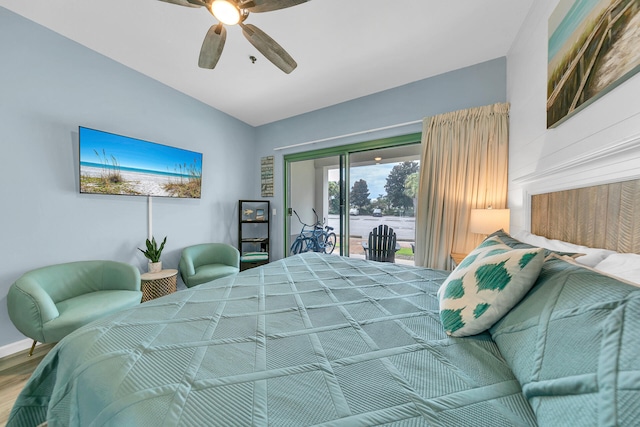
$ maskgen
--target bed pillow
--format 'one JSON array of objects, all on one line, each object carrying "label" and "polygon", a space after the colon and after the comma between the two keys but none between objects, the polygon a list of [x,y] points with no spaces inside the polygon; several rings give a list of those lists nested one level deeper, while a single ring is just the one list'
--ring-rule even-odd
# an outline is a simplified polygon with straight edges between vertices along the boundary
[{"label": "bed pillow", "polygon": [[451,336],[460,337],[478,334],[488,329],[522,299],[537,278],[544,261],[544,253],[543,248],[512,249],[500,241],[497,237],[487,239],[464,259],[443,283],[438,292],[441,320],[446,333]]},{"label": "bed pillow", "polygon": [[497,237],[505,244],[513,249],[519,249],[534,248],[543,247],[545,254],[545,258],[553,254],[556,254],[560,256],[567,256],[573,258],[584,255],[583,253],[569,252],[565,251],[555,250],[550,249],[539,245],[533,244],[529,242],[525,242],[513,237],[507,233],[503,229],[495,232],[487,237]]},{"label": "bed pillow", "polygon": [[533,234],[527,231],[519,231],[513,237],[523,242],[558,252],[558,251],[579,253],[582,254],[574,257],[578,263],[588,266],[593,267],[608,256],[618,252],[600,248],[591,248],[586,246],[573,244],[571,243],[553,239],[548,239],[544,237]]},{"label": "bed pillow", "polygon": [[640,411],[640,383],[637,379],[640,369],[638,350],[640,346],[640,289],[599,273],[568,258],[552,256],[546,260],[536,283],[523,299],[489,330],[493,339],[521,385],[523,393],[530,403],[540,426],[581,425],[637,425],[637,415]]},{"label": "bed pillow", "polygon": [[640,255],[629,253],[616,253],[609,256],[600,262],[594,267],[595,269],[603,272],[629,281],[640,286]]}]

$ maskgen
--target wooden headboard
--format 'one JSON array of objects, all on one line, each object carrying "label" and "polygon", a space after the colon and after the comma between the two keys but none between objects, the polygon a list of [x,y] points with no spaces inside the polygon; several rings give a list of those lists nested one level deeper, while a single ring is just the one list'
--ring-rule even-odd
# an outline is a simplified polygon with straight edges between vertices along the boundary
[{"label": "wooden headboard", "polygon": [[640,253],[640,179],[634,180],[543,194],[531,196],[531,232],[551,239],[556,239],[591,247],[603,248],[628,253]]}]

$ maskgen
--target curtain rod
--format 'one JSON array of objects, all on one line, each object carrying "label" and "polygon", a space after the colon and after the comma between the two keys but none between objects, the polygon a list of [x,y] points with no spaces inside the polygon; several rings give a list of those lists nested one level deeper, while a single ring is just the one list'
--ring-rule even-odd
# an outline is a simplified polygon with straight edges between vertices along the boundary
[{"label": "curtain rod", "polygon": [[320,139],[301,143],[280,147],[274,148],[274,151],[284,150],[285,149],[303,146],[338,139],[379,131],[386,130],[409,125],[415,124],[424,122],[422,119],[414,121],[393,125],[372,129],[342,135]]}]

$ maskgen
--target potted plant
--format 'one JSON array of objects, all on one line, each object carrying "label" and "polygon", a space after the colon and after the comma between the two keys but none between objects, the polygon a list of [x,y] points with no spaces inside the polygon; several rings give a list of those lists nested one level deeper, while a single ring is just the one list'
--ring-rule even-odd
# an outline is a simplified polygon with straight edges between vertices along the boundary
[{"label": "potted plant", "polygon": [[153,273],[158,272],[162,270],[162,263],[160,260],[161,254],[164,248],[167,239],[166,235],[159,248],[154,237],[152,237],[152,240],[146,239],[146,250],[138,248],[144,255],[149,260],[148,265],[148,272]]}]

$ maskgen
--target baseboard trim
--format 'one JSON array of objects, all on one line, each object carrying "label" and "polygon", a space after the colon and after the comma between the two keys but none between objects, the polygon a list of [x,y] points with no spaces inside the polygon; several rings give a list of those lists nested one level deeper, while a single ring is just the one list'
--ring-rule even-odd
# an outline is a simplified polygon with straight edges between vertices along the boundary
[{"label": "baseboard trim", "polygon": [[[29,350],[34,340],[28,339],[23,340],[19,341],[0,347],[0,359],[20,352],[25,350]],[[42,343],[38,343],[39,346]]]}]

